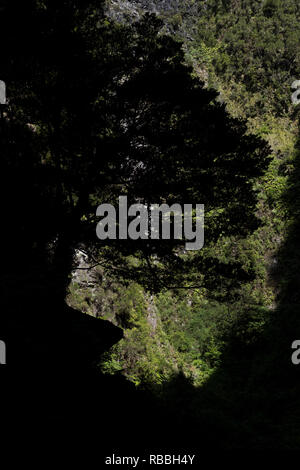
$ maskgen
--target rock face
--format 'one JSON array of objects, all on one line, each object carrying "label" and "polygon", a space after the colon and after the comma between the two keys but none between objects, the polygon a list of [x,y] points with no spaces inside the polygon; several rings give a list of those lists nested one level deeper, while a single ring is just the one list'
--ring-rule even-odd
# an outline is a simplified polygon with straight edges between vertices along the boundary
[{"label": "rock face", "polygon": [[147,321],[151,328],[151,335],[154,336],[156,331],[158,319],[157,317],[157,313],[155,305],[153,301],[153,296],[151,296],[148,302],[147,311]]},{"label": "rock face", "polygon": [[121,19],[123,14],[129,15],[135,17],[139,17],[142,13],[146,12],[158,14],[165,13],[178,13],[180,10],[180,4],[182,8],[182,1],[178,0],[156,0],[152,1],[144,0],[136,0],[132,1],[124,0],[112,0],[108,2],[108,8],[112,16],[117,19]]},{"label": "rock face", "polygon": [[107,15],[117,22],[132,22],[137,20],[145,13],[150,13],[158,15],[164,22],[164,32],[173,34],[175,32],[180,36],[188,38],[187,31],[194,27],[194,19],[199,17],[201,5],[193,0],[187,0],[183,2],[182,0],[135,0],[131,1],[127,0],[107,0]]}]

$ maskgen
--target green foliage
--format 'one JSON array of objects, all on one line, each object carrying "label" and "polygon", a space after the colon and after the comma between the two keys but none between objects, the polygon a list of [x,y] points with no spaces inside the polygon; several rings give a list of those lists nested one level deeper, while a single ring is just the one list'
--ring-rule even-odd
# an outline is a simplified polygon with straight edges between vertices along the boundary
[{"label": "green foliage", "polygon": [[275,14],[280,5],[280,1],[278,0],[265,0],[262,6],[265,16],[270,17]]},{"label": "green foliage", "polygon": [[112,350],[103,354],[101,360],[99,364],[99,366],[101,370],[104,374],[113,375],[114,375],[122,371],[123,367],[118,357],[117,350],[119,348],[112,348]]},{"label": "green foliage", "polygon": [[[213,71],[210,58],[207,62],[209,70],[224,82],[229,82],[232,78],[237,82],[244,85],[249,94],[260,93],[260,102],[253,111],[257,114],[270,110],[278,115],[283,115],[291,110],[290,88],[292,81],[300,75],[300,47],[298,29],[300,15],[298,2],[294,0],[288,0],[284,2],[275,0],[267,0],[262,3],[254,2],[228,2],[226,7],[219,7],[216,13],[215,8],[215,2],[212,0],[207,2],[198,21],[198,33],[196,37],[197,45],[193,44],[192,48],[201,51],[203,41],[209,47],[222,43],[222,51],[213,58]],[[205,54],[201,58],[205,63]]]},{"label": "green foliage", "polygon": [[[203,287],[192,291],[165,290],[153,298],[160,327],[155,334],[160,343],[153,342],[147,324],[141,319],[146,317],[147,305],[140,309],[127,298],[121,316],[127,316],[126,333],[122,346],[131,362],[126,359],[127,376],[138,383],[163,383],[170,373],[178,368],[197,385],[203,385],[221,365],[223,355],[231,340],[243,347],[257,344],[268,326],[273,310],[275,294],[268,282],[271,263],[279,241],[282,237],[287,216],[284,197],[292,169],[296,130],[291,118],[290,85],[293,79],[299,77],[299,35],[295,34],[299,17],[299,9],[294,1],[287,1],[284,8],[279,1],[251,2],[220,2],[208,1],[205,8],[194,19],[198,24],[198,29],[193,31],[193,42],[186,42],[186,59],[193,67],[195,76],[200,76],[208,85],[217,87],[221,93],[219,101],[226,102],[227,108],[234,117],[247,118],[248,131],[268,140],[273,150],[272,160],[265,175],[255,186],[259,199],[257,207],[261,222],[254,234],[244,238],[229,237],[224,234],[201,253],[202,274],[198,281]],[[169,372],[165,375],[161,346],[164,337],[168,344],[167,351],[173,350],[175,360]],[[208,224],[216,220],[216,215],[222,216],[224,210],[214,208],[206,214]],[[180,37],[185,37],[186,19],[181,17]],[[193,268],[197,265],[197,258],[193,257],[188,273],[191,280]],[[141,300],[145,293],[133,294]],[[137,349],[136,342],[144,346]]]}]

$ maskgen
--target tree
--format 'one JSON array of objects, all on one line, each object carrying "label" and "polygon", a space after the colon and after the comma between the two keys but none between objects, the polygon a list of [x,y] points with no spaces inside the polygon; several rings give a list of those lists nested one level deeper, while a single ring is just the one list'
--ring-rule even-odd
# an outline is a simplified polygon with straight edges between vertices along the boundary
[{"label": "tree", "polygon": [[[65,289],[72,264],[73,249],[81,242],[96,248],[92,252],[97,258],[95,210],[100,202],[115,202],[120,194],[128,194],[130,201],[194,203],[204,203],[206,211],[210,216],[206,222],[206,238],[211,245],[222,235],[244,235],[255,227],[256,221],[254,214],[256,199],[251,182],[263,173],[268,161],[268,146],[258,138],[244,134],[246,129],[244,124],[229,117],[224,108],[215,101],[217,94],[213,91],[204,89],[203,84],[191,76],[191,70],[185,65],[181,45],[167,36],[159,34],[161,23],[153,16],[147,15],[139,22],[130,26],[115,25],[104,17],[101,9],[92,2],[32,2],[32,7],[24,10],[25,22],[21,24],[17,36],[24,42],[14,40],[6,54],[4,77],[8,83],[9,95],[6,124],[21,126],[33,146],[30,159],[35,154],[31,177],[34,193],[30,202],[33,219],[43,221],[43,226],[26,226],[26,238],[30,239],[32,248],[40,237],[44,247],[53,240],[53,261]],[[159,278],[163,276],[162,285],[171,283],[170,266],[177,267],[181,273],[186,262],[174,255],[174,244],[157,243],[154,248],[145,243],[118,243],[106,251],[102,245],[100,252],[106,254],[106,266],[122,268],[126,254],[141,254],[150,270],[150,282],[160,283]],[[163,264],[150,267],[153,253],[162,260]],[[134,272],[147,282],[143,264]],[[193,265],[199,269],[199,257],[188,264],[191,271]],[[22,37],[30,21],[30,38]],[[11,19],[8,12],[7,25]]]}]

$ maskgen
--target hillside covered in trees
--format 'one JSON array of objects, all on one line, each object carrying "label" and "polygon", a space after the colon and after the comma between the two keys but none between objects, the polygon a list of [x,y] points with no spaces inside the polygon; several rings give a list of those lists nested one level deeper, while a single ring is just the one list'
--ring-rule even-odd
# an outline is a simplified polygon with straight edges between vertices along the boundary
[{"label": "hillside covered in trees", "polygon": [[[3,106],[0,121],[0,135],[3,213],[6,228],[2,264],[2,305],[0,340],[7,342],[7,365],[0,370],[4,381],[9,375],[16,386],[3,389],[15,405],[7,408],[7,415],[22,423],[29,419],[61,436],[67,431],[79,444],[88,441],[101,456],[114,448],[134,449],[157,447],[228,449],[300,449],[300,366],[292,363],[292,342],[300,340],[299,147],[299,106],[292,104],[292,83],[300,78],[300,6],[298,0],[155,1],[45,0],[24,2],[17,20],[15,16],[16,1],[12,0],[1,7],[1,40],[8,45],[2,53],[1,78],[7,84],[7,104]],[[119,195],[126,195],[129,203],[205,204],[205,244],[200,251],[185,251],[182,240],[100,240],[96,237],[97,207],[105,202],[117,206]],[[76,430],[98,428],[101,421],[101,433],[86,436]],[[15,400],[20,386],[24,390],[21,399]],[[26,351],[26,369],[21,365]]]}]

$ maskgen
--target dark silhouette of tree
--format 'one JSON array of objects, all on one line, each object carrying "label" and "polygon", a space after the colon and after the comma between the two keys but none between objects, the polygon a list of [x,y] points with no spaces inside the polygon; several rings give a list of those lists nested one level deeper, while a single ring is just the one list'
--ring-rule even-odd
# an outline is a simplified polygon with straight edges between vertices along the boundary
[{"label": "dark silhouette of tree", "polygon": [[[131,27],[116,26],[104,19],[101,9],[92,2],[39,2],[24,9],[22,24],[18,25],[17,36],[23,41],[16,41],[15,32],[4,32],[13,38],[11,48],[6,51],[7,59],[5,78],[8,84],[9,101],[7,120],[32,130],[30,140],[35,140],[36,160],[34,165],[36,191],[40,191],[38,211],[43,213],[51,223],[43,224],[46,229],[41,237],[45,240],[55,240],[53,254],[57,269],[66,280],[70,270],[73,249],[79,242],[90,242],[90,246],[96,246],[95,231],[95,211],[98,204],[104,200],[114,202],[119,194],[127,194],[131,201],[155,202],[204,203],[207,211],[215,211],[215,216],[206,225],[206,239],[213,243],[222,233],[244,235],[255,226],[254,212],[256,199],[250,183],[266,168],[268,147],[256,137],[245,135],[245,126],[227,115],[225,109],[214,101],[217,93],[203,89],[203,84],[191,77],[191,70],[184,65],[181,45],[170,38],[159,34],[160,21],[149,15]],[[156,252],[170,264],[176,262],[166,244],[157,244]],[[127,243],[120,246],[125,253],[136,252],[140,245]],[[119,244],[114,244],[112,257],[115,263]],[[41,186],[41,174],[46,179]],[[41,227],[34,233],[40,233]]]},{"label": "dark silhouette of tree", "polygon": [[[120,277],[135,277],[153,290],[180,280],[183,272],[192,280],[192,272],[199,273],[205,266],[202,255],[186,260],[178,257],[175,244],[159,242],[155,245],[131,242],[101,243],[96,240],[96,207],[102,202],[116,202],[119,194],[127,194],[130,201],[156,202],[203,203],[212,215],[206,226],[206,237],[210,245],[223,235],[243,236],[258,225],[254,214],[256,198],[252,183],[267,167],[269,150],[265,143],[256,137],[245,135],[245,125],[229,117],[224,108],[215,102],[216,92],[202,88],[203,84],[191,76],[191,71],[185,64],[180,44],[159,33],[161,23],[154,17],[147,15],[138,23],[131,26],[116,25],[105,19],[99,1],[31,1],[17,6],[15,1],[7,2],[1,11],[2,25],[0,39],[6,45],[2,58],[1,79],[6,82],[8,101],[0,126],[2,191],[4,232],[3,275],[3,314],[2,325],[13,345],[12,363],[18,364],[25,349],[32,364],[31,378],[42,372],[46,388],[51,381],[49,397],[56,381],[72,369],[78,375],[78,362],[82,366],[90,365],[95,354],[120,338],[120,334],[108,326],[102,328],[101,345],[90,346],[90,335],[83,339],[86,328],[91,334],[97,330],[96,325],[86,325],[80,315],[65,306],[64,300],[73,264],[74,249],[82,244],[88,247],[97,263],[103,261],[107,269],[119,269]],[[125,264],[128,253],[141,257],[141,267],[133,271]],[[160,267],[150,262],[153,252],[161,261]],[[68,388],[71,394],[75,387],[73,375]]]}]

